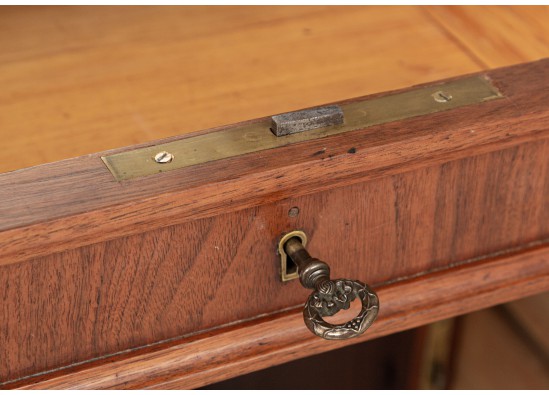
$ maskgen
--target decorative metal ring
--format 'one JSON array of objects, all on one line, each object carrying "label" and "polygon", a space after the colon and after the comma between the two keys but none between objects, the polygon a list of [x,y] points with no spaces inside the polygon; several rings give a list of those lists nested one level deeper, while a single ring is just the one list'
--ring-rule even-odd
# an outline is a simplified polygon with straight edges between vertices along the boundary
[{"label": "decorative metal ring", "polygon": [[[376,293],[367,285],[360,282],[343,279],[329,280],[319,286],[316,291],[310,295],[304,307],[303,315],[305,323],[309,330],[316,335],[328,340],[340,340],[352,338],[361,335],[373,323],[377,316],[379,308],[379,300]],[[335,315],[338,311],[348,309],[351,302],[358,297],[362,303],[362,308],[359,314],[352,320],[342,324],[331,324],[326,322],[322,317]]]}]

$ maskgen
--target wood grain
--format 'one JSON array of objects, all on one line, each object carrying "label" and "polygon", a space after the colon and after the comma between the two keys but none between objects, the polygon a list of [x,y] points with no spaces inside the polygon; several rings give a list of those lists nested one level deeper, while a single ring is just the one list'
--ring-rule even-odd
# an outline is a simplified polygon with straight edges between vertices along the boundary
[{"label": "wood grain", "polygon": [[198,130],[408,86],[480,70],[479,66],[419,8],[413,7],[12,7],[3,7],[0,14],[0,138],[4,147],[0,170],[4,172]]},{"label": "wood grain", "polygon": [[0,16],[0,80],[0,135],[5,147],[0,173],[95,152],[272,114],[411,85],[493,67],[499,67],[549,56],[547,7],[186,7],[3,7]]},{"label": "wood grain", "polygon": [[[385,284],[547,242],[549,238],[549,155],[548,102],[549,60],[495,71],[487,74],[507,98],[375,127],[117,184],[99,159],[99,154],[0,175],[0,207],[2,215],[0,275],[0,381],[9,381],[183,336],[294,307],[304,302],[308,293],[296,283],[279,283],[276,244],[281,234],[293,229],[304,229],[310,237],[310,252],[333,264],[338,276],[361,279],[375,285]],[[300,207],[299,217],[288,217],[289,208]],[[467,292],[472,292],[478,284],[471,284]]]},{"label": "wood grain", "polygon": [[[549,60],[487,73],[506,96],[506,100],[500,100],[372,127],[344,134],[200,165],[121,183],[116,182],[100,160],[102,153],[0,175],[0,232],[0,265],[128,235],[263,204],[396,174],[418,168],[498,150],[549,137],[549,96]],[[546,162],[541,162],[539,169],[544,172]]]},{"label": "wood grain", "polygon": [[[295,283],[283,285],[278,280],[275,243],[282,232],[301,227],[311,236],[311,252],[335,265],[332,271],[381,286],[382,317],[362,341],[548,289],[549,187],[549,60],[487,73],[507,99],[376,127],[260,153],[252,154],[129,182],[116,183],[95,154],[0,175],[0,381],[7,386],[102,388],[155,387],[190,388],[347,344],[324,342],[308,334],[296,309],[308,294]],[[493,9],[491,20],[469,9],[294,7],[16,8],[2,8],[0,44],[0,138],[6,143],[0,172],[129,144],[133,144],[194,130],[324,103],[547,55],[547,27],[542,21],[547,10]],[[297,219],[286,216],[292,206],[301,208]]]},{"label": "wood grain", "polygon": [[[1,307],[0,315],[0,371],[4,380],[101,356],[277,311],[303,303],[308,293],[297,281],[283,285],[279,279],[279,262],[275,252],[280,234],[295,229],[304,229],[309,236],[310,251],[333,265],[333,275],[364,280],[376,285],[459,264],[549,238],[548,171],[549,139],[490,153],[406,172],[393,176],[215,216],[52,254],[24,262],[0,266]],[[288,217],[290,207],[300,208],[299,217]]]},{"label": "wood grain", "polygon": [[427,13],[432,16],[441,28],[475,59],[481,64],[489,68],[500,67],[544,58],[549,56],[549,6],[507,6],[489,7],[467,6],[456,7],[444,6],[423,8]]},{"label": "wood grain", "polygon": [[529,295],[549,288],[549,247],[545,246],[433,273],[380,288],[378,292],[383,305],[378,320],[363,336],[343,342],[329,342],[314,336],[303,325],[300,309],[215,332],[162,345],[130,355],[116,357],[100,363],[95,363],[45,377],[39,377],[8,385],[31,389],[84,389],[161,388],[165,389],[184,388],[194,388],[306,356],[364,341],[453,316],[462,314]]}]

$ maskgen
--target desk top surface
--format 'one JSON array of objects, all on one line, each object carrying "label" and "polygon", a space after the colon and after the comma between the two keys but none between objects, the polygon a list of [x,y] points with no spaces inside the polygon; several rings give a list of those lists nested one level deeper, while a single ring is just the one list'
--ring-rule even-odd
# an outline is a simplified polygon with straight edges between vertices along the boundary
[{"label": "desk top surface", "polygon": [[0,95],[0,138],[4,147],[0,172],[7,171],[250,119],[431,81],[471,72],[533,60],[549,56],[549,7],[324,7],[3,7],[0,14]]}]

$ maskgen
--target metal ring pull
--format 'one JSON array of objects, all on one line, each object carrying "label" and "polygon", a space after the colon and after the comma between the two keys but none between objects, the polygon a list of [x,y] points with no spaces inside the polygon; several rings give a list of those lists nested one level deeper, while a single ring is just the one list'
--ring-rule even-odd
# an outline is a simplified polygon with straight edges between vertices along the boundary
[{"label": "metal ring pull", "polygon": [[[330,267],[325,263],[310,256],[299,238],[293,237],[285,242],[284,249],[287,254],[297,266],[301,284],[305,287],[316,290],[309,297],[304,307],[303,315],[306,326],[316,335],[328,340],[339,339],[348,339],[361,335],[373,322],[377,316],[379,308],[379,300],[376,293],[366,284],[358,281],[344,279],[330,280]],[[362,301],[362,308],[359,314],[349,322],[342,324],[330,324],[321,317],[332,316],[341,310],[346,310],[357,297]]]}]

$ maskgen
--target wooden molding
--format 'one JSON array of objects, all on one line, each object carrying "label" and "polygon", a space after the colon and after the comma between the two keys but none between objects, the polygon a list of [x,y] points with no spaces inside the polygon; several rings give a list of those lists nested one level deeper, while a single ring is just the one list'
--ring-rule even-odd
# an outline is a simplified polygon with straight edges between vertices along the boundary
[{"label": "wooden molding", "polygon": [[379,289],[382,308],[378,319],[364,336],[347,341],[327,341],[314,336],[303,326],[301,308],[235,326],[140,350],[133,353],[113,357],[44,375],[4,384],[4,388],[39,389],[119,389],[142,388],[169,389],[195,388],[300,358],[423,325],[436,321],[549,290],[549,246],[543,245],[524,251],[519,251],[393,283]]}]

